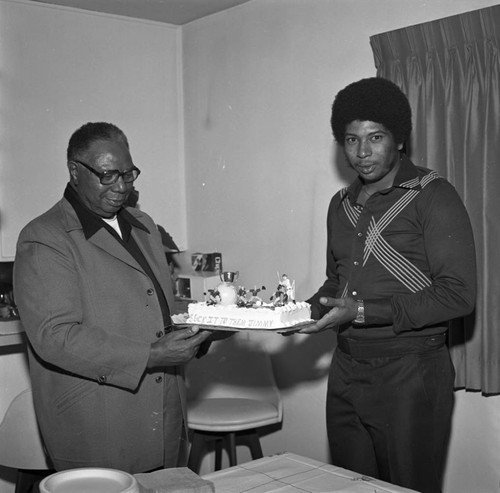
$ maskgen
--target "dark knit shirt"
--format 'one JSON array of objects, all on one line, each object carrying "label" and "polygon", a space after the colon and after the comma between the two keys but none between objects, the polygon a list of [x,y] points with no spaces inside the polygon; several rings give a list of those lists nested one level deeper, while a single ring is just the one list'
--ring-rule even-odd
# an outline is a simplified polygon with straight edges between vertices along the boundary
[{"label": "dark knit shirt", "polygon": [[452,185],[432,170],[416,166],[404,154],[392,187],[372,195],[362,207],[356,201],[362,185],[358,177],[350,186],[339,191],[331,200],[327,220],[328,245],[327,250],[327,280],[310,300],[314,317],[318,318],[330,310],[318,304],[321,296],[338,298],[347,296],[364,301],[366,325],[362,326],[345,325],[339,329],[343,334],[356,339],[369,339],[393,337],[398,333],[403,337],[444,333],[450,320],[470,313],[474,307],[476,292],[475,248],[471,226],[465,206]]}]

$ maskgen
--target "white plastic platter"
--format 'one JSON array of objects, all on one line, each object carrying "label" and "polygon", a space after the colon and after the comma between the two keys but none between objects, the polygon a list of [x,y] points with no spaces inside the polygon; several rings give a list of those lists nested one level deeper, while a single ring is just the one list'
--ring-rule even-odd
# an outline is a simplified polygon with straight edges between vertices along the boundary
[{"label": "white plastic platter", "polygon": [[177,328],[184,328],[192,326],[197,326],[204,330],[219,331],[225,331],[240,332],[249,331],[265,333],[283,333],[296,332],[315,323],[315,320],[311,320],[302,322],[295,325],[286,327],[278,328],[267,329],[257,328],[239,328],[227,326],[218,326],[195,323],[189,323],[185,322],[181,323],[174,323],[173,325]]},{"label": "white plastic platter", "polygon": [[58,472],[44,479],[40,484],[40,493],[139,493],[139,487],[136,479],[131,475],[125,472],[117,470],[104,468],[81,468]]}]

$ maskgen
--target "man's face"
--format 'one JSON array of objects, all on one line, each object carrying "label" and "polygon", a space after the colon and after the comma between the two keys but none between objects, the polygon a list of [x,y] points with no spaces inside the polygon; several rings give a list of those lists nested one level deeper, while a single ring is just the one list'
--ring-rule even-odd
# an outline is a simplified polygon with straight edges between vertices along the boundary
[{"label": "man's face", "polygon": [[387,175],[396,165],[399,161],[399,151],[402,147],[402,144],[397,144],[391,132],[382,124],[370,121],[363,121],[355,120],[346,126],[346,130],[344,144],[344,152],[349,165],[354,169],[365,183],[376,183]]},{"label": "man's face", "polygon": [[[127,199],[133,187],[133,183],[125,183],[122,176],[112,185],[101,185],[99,178],[80,164],[69,162],[69,167],[73,183],[80,198],[85,205],[99,216],[106,218],[112,218],[123,205]],[[111,170],[118,170],[122,172],[133,169],[134,165],[128,149],[124,144],[112,141],[96,141],[80,160],[99,172]]]}]

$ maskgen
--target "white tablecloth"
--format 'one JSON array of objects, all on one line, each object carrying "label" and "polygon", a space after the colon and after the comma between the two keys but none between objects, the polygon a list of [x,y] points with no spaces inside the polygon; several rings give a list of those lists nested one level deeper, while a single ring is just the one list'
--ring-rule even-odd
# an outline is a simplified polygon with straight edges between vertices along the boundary
[{"label": "white tablecloth", "polygon": [[284,453],[252,461],[202,476],[214,484],[216,493],[294,493],[298,492],[321,493],[410,493],[415,491],[400,487],[338,467],[290,453]]}]

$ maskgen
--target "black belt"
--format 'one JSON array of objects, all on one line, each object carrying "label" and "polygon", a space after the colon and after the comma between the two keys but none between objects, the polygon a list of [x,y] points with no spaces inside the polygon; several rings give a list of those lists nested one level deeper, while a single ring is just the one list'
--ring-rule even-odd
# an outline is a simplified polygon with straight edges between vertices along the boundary
[{"label": "black belt", "polygon": [[446,334],[438,334],[432,336],[404,337],[384,339],[358,340],[339,335],[337,339],[337,348],[344,353],[356,359],[360,359],[381,357],[400,356],[411,353],[420,353],[440,348],[446,343]]}]

